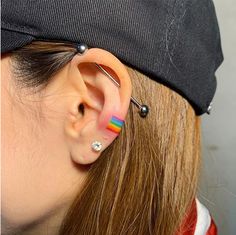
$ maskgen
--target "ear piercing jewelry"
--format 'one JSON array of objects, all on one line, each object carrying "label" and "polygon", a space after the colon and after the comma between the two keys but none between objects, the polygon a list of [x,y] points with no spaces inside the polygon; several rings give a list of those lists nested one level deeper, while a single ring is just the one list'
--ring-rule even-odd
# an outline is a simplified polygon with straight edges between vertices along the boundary
[{"label": "ear piercing jewelry", "polygon": [[116,116],[113,115],[110,120],[107,126],[107,129],[117,134],[119,134],[119,133],[121,130],[121,128],[124,122],[125,121],[121,119]]},{"label": "ear piercing jewelry", "polygon": [[[135,98],[131,96],[131,102],[133,102],[139,109],[139,113],[141,117],[146,117],[149,111],[149,107],[146,105],[145,104],[141,105]],[[96,63],[95,64],[101,72],[102,72],[118,87],[120,87],[120,84],[106,71],[103,67]],[[88,46],[86,44],[82,43],[78,44],[76,46],[77,53],[78,53],[82,55],[83,54],[88,50]]]},{"label": "ear piercing jewelry", "polygon": [[208,107],[207,110],[207,114],[210,114],[212,109],[212,104],[214,103],[211,102]]},{"label": "ear piercing jewelry", "polygon": [[97,141],[94,141],[91,146],[94,151],[97,152],[101,151],[102,147],[102,146],[101,142]]}]

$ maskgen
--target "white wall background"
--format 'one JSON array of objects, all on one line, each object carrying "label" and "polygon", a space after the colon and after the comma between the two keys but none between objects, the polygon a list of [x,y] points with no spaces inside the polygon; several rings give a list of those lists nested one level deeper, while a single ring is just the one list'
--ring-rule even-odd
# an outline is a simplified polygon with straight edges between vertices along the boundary
[{"label": "white wall background", "polygon": [[214,0],[221,33],[222,44],[225,59],[222,65],[216,73],[218,84],[217,90],[213,102],[213,108],[210,116],[206,114],[202,116],[203,157],[202,180],[199,193],[199,198],[208,208],[216,221],[219,231],[219,235],[236,235],[236,0]]}]

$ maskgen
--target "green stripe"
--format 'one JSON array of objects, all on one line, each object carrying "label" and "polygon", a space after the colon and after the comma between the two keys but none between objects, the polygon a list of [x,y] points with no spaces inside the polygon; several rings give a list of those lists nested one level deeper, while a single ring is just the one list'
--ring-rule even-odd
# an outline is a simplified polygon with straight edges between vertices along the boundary
[{"label": "green stripe", "polygon": [[122,123],[115,121],[117,120],[112,120],[109,122],[119,127],[121,127],[123,123],[121,124]]}]

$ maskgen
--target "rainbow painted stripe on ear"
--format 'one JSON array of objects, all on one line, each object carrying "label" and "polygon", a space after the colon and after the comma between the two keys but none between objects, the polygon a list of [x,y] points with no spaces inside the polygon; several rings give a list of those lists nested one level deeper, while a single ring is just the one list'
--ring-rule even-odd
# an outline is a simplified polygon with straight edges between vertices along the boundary
[{"label": "rainbow painted stripe on ear", "polygon": [[119,118],[115,116],[112,116],[112,117],[109,122],[107,128],[109,130],[116,133],[117,135],[121,130],[121,128],[124,122],[124,120],[122,120]]}]

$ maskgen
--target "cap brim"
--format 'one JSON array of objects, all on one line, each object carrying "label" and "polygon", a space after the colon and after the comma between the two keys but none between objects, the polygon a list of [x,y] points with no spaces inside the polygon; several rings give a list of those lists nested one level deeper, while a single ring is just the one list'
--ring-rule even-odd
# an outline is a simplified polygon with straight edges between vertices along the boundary
[{"label": "cap brim", "polygon": [[30,35],[14,31],[10,31],[2,28],[1,31],[1,54],[6,53],[21,47],[26,45],[33,41],[36,38]]}]

